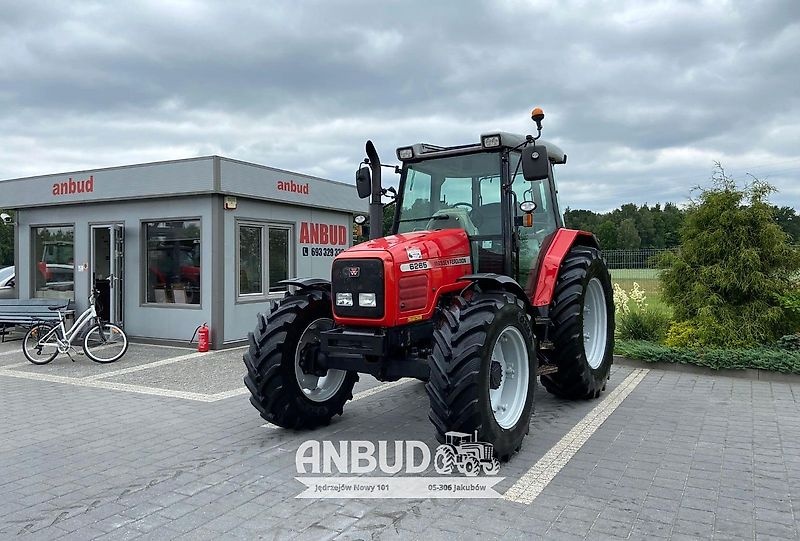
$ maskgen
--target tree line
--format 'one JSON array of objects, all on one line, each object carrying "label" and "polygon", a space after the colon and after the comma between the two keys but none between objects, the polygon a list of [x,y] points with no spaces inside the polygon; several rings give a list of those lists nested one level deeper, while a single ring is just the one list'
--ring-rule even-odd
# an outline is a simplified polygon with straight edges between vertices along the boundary
[{"label": "tree line", "polygon": [[[614,210],[604,213],[598,213],[593,211],[567,208],[564,213],[565,227],[593,232],[597,237],[604,250],[620,249],[671,248],[679,245],[681,241],[680,232],[686,218],[686,211],[672,203],[638,206],[632,203],[627,203]],[[774,221],[789,237],[792,244],[800,244],[800,216],[794,208],[786,206],[781,207],[770,205]]]}]

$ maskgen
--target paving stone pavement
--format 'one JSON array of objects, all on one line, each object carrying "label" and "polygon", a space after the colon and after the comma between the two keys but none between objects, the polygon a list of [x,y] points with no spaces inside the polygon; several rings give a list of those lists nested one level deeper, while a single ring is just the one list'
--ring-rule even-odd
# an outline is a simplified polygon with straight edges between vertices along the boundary
[{"label": "paving stone pavement", "polygon": [[[417,539],[581,539],[630,538],[797,539],[800,534],[800,385],[651,370],[530,505],[503,500],[341,500],[296,499],[303,486],[295,480],[294,451],[307,439],[423,440],[435,449],[423,383],[413,381],[354,401],[330,426],[312,433],[266,428],[245,395],[207,402],[66,383],[8,376],[13,371],[88,379],[110,369],[79,358],[75,364],[61,358],[43,367],[14,366],[25,360],[9,353],[17,344],[0,348],[0,538],[41,539]],[[538,387],[536,414],[520,453],[501,468],[500,493],[506,490],[599,403],[595,401],[570,402],[556,399]],[[230,351],[125,373],[116,379],[141,385],[215,393],[229,390],[244,370],[233,361],[242,351]],[[117,371],[188,352],[140,346],[113,367]],[[622,366],[614,368],[609,392],[632,371]],[[378,385],[365,377],[357,391]]]}]

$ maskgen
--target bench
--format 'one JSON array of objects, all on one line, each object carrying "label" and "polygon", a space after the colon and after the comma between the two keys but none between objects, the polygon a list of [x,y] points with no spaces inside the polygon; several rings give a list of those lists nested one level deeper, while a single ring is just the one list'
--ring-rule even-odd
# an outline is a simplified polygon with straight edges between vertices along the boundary
[{"label": "bench", "polygon": [[59,318],[56,308],[67,305],[67,313],[73,313],[72,300],[62,299],[4,299],[0,300],[0,342],[5,342],[8,327],[20,326],[29,327],[38,322],[58,322]]}]

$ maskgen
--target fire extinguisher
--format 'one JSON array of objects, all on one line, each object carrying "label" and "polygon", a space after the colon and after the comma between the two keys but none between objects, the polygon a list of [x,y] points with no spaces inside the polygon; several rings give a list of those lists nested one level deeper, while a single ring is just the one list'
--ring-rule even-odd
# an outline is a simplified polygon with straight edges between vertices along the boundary
[{"label": "fire extinguisher", "polygon": [[190,343],[194,340],[195,334],[198,338],[198,352],[209,352],[209,335],[210,331],[206,323],[204,323],[196,328]]}]

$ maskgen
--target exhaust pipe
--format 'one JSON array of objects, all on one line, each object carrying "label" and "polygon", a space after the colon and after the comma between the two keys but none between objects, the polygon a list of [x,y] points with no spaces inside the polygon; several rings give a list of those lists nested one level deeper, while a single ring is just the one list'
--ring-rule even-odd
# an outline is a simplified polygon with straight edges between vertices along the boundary
[{"label": "exhaust pipe", "polygon": [[381,199],[382,190],[381,179],[381,166],[380,159],[374,145],[370,139],[366,144],[366,153],[368,158],[371,171],[371,193],[369,207],[370,235],[371,240],[383,237],[383,207]]}]

